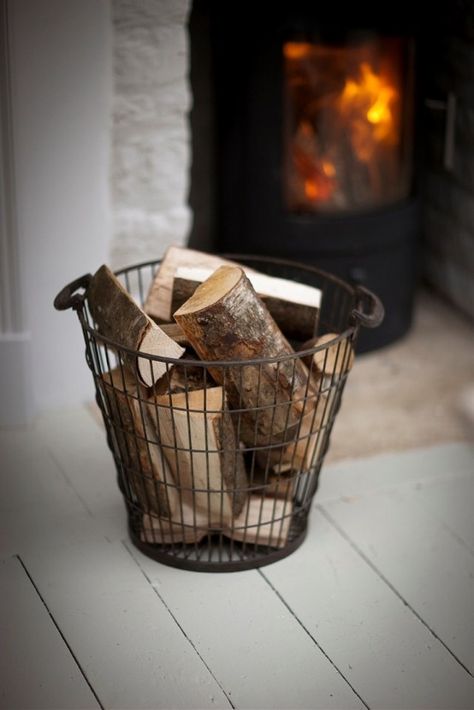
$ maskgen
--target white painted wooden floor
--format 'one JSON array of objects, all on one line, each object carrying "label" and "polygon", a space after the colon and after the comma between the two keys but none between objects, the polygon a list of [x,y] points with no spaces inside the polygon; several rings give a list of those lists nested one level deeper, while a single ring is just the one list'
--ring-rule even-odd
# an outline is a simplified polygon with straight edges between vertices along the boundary
[{"label": "white painted wooden floor", "polygon": [[474,447],[456,443],[340,464],[324,469],[312,513],[309,536],[303,546],[287,559],[259,570],[219,575],[184,572],[147,560],[127,542],[125,514],[103,432],[86,410],[57,413],[41,420],[33,432],[0,432],[1,459],[0,588],[0,707],[10,710],[32,708],[151,708],[371,708],[442,709],[474,708]]}]

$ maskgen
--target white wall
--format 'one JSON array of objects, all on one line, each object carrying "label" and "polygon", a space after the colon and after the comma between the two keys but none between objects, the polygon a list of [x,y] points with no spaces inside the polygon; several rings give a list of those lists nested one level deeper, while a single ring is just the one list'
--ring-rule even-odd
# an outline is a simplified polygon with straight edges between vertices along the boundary
[{"label": "white wall", "polygon": [[[92,379],[85,363],[82,335],[76,315],[71,311],[60,313],[53,309],[53,298],[62,286],[79,275],[94,270],[107,259],[110,236],[109,201],[109,153],[111,113],[111,20],[108,0],[8,0],[9,17],[13,129],[20,288],[23,299],[23,333],[18,334],[18,343],[23,338],[22,356],[29,362],[28,404],[33,412],[89,400],[93,395]],[[11,368],[10,374],[2,372],[1,392],[8,383],[11,398],[17,388],[11,378],[19,375]],[[3,399],[3,423],[9,419],[8,408],[15,405]]]},{"label": "white wall", "polygon": [[112,0],[114,77],[113,117],[111,171],[113,234],[111,257],[113,266],[122,266],[160,257],[170,243],[183,244],[188,236],[191,218],[187,203],[189,186],[190,134],[188,119],[191,97],[188,79],[189,56],[187,23],[191,0]]}]

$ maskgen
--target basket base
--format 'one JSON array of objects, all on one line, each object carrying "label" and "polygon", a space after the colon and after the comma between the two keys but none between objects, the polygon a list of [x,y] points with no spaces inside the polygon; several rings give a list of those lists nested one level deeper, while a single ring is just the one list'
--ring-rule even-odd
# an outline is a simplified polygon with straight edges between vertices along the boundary
[{"label": "basket base", "polygon": [[[147,556],[165,565],[190,571],[207,572],[233,572],[253,569],[271,564],[286,557],[296,550],[303,542],[307,533],[307,525],[294,539],[281,548],[277,549],[234,542],[230,542],[228,547],[213,545],[212,538],[208,538],[197,545],[175,545],[174,547],[150,544],[142,541],[129,526],[129,535],[134,546]],[[209,559],[199,559],[202,555]]]}]

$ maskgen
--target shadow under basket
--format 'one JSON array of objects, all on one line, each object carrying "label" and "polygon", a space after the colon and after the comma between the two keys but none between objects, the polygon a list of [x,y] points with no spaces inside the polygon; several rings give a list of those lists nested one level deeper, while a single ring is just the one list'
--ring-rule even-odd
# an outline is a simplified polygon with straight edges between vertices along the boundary
[{"label": "shadow under basket", "polygon": [[[115,461],[119,485],[127,510],[130,539],[139,550],[161,563],[189,570],[224,572],[260,567],[289,555],[304,541],[313,496],[352,362],[360,326],[375,327],[383,320],[383,307],[376,296],[363,287],[356,287],[313,267],[277,259],[234,255],[227,257],[263,273],[320,288],[322,301],[306,332],[284,332],[296,352],[276,357],[248,360],[205,362],[197,359],[191,348],[179,360],[133,351],[99,334],[90,312],[87,289],[92,277],[89,273],[64,287],[55,300],[57,310],[72,308],[77,312],[85,340],[87,363],[93,375],[97,401],[103,416],[109,445]],[[153,261],[120,270],[115,274],[138,303],[143,305],[160,261]],[[152,389],[144,386],[130,363],[139,362],[152,369],[158,365],[165,372]],[[278,396],[278,383],[282,378],[291,383],[292,398]],[[303,371],[304,385],[293,386]],[[257,384],[252,388],[244,386],[249,380]]]}]

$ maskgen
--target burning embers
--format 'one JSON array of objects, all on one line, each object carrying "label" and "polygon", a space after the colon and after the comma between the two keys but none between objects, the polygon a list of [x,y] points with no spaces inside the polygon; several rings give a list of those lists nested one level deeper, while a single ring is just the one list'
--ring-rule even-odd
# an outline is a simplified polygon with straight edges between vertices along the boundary
[{"label": "burning embers", "polygon": [[359,46],[333,47],[300,42],[288,42],[284,44],[286,120],[285,151],[286,155],[285,184],[286,201],[290,210],[300,212],[357,210],[381,205],[407,196],[409,180],[409,166],[404,164],[402,111],[406,99],[402,94],[403,71],[401,59],[402,42],[395,40],[382,42],[367,42]]}]

